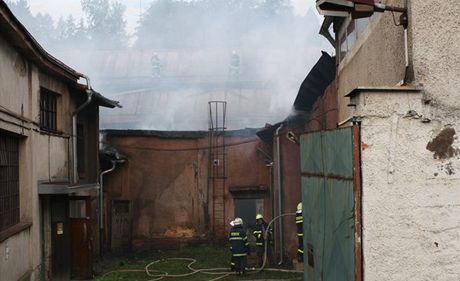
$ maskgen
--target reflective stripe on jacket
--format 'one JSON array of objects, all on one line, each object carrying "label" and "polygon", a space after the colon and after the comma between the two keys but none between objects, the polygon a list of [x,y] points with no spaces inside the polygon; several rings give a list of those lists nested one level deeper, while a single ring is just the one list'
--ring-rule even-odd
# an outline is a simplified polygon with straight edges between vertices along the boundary
[{"label": "reflective stripe on jacket", "polygon": [[246,256],[249,252],[249,245],[247,236],[242,226],[233,226],[230,232],[229,239],[229,240],[231,247],[232,255],[233,257],[237,257]]},{"label": "reflective stripe on jacket", "polygon": [[[264,234],[268,226],[268,225],[264,220],[262,224],[256,224],[254,229],[253,234],[256,239],[256,246],[262,246],[266,245],[263,243],[265,242],[264,238]],[[267,240],[271,242],[272,238],[272,230],[271,227],[268,231],[268,235]]]},{"label": "reflective stripe on jacket", "polygon": [[302,211],[297,211],[296,214],[296,218],[295,216],[296,221],[297,231],[297,235],[298,237],[302,237],[303,235],[303,218]]}]

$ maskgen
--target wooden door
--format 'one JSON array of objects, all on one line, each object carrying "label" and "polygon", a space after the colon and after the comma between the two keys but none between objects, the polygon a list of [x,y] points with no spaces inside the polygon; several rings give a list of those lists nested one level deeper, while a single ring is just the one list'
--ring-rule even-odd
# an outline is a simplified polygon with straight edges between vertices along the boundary
[{"label": "wooden door", "polygon": [[67,206],[67,198],[62,196],[57,196],[52,198],[51,203],[51,243],[52,250],[51,251],[51,261],[52,265],[51,267],[52,271],[51,275],[53,281],[66,281],[70,279],[69,243],[69,234]]},{"label": "wooden door", "polygon": [[112,203],[111,226],[111,250],[116,253],[129,251],[131,248],[131,226],[132,222],[131,201],[125,200],[113,200]]},{"label": "wooden door", "polygon": [[79,279],[91,279],[93,274],[92,267],[92,236],[90,220],[89,216],[86,215],[90,213],[90,203],[89,199],[71,199],[69,204],[70,206],[70,228],[71,236],[70,234],[71,248],[71,272],[72,278]]}]

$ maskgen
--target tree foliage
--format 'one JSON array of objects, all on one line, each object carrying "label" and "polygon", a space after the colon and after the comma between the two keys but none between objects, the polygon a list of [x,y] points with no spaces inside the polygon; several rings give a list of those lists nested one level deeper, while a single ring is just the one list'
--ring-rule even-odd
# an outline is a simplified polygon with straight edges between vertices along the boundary
[{"label": "tree foliage", "polygon": [[120,2],[111,2],[108,0],[82,0],[81,2],[83,10],[85,14],[87,22],[87,32],[90,40],[105,48],[113,46],[117,48],[125,47],[126,45],[127,37],[125,32],[126,22],[123,17],[126,8]]},{"label": "tree foliage", "polygon": [[126,47],[127,36],[125,30],[126,24],[124,17],[125,7],[120,3],[107,0],[82,0],[81,3],[85,15],[86,23],[82,18],[78,23],[72,15],[65,17],[60,17],[55,23],[50,15],[46,13],[40,13],[33,15],[30,10],[27,0],[20,0],[16,1],[7,1],[7,3],[15,15],[24,25],[35,38],[49,50],[58,50],[68,48],[69,46],[78,47],[91,47],[97,49],[118,49]]},{"label": "tree foliage", "polygon": [[278,44],[286,42],[278,39],[286,39],[299,21],[294,14],[292,5],[290,0],[198,0],[194,1],[180,0],[158,0],[153,2],[141,19],[137,32],[138,39],[136,45],[142,48],[148,47],[163,48],[189,48],[233,46],[238,47],[243,42],[249,42],[256,38],[259,46],[263,44],[268,45]]}]

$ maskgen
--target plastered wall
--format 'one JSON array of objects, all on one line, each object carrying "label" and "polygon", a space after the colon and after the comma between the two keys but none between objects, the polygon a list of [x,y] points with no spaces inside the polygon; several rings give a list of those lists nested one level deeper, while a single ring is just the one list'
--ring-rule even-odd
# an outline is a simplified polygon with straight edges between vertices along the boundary
[{"label": "plastered wall", "polygon": [[[352,115],[362,117],[363,227],[364,280],[458,280],[460,276],[460,184],[459,179],[460,163],[458,134],[460,127],[460,79],[460,23],[459,19],[460,7],[455,0],[441,1],[430,0],[426,1],[408,1],[409,29],[409,87],[420,88],[419,92],[390,89],[404,77],[403,28],[394,26],[391,13],[387,12],[373,17],[368,28],[339,66],[338,81],[339,120]],[[364,91],[352,100],[350,104],[357,104],[356,110],[347,106],[350,99],[342,97],[356,87],[381,87],[382,91]],[[403,6],[405,1],[386,1],[387,4]]]},{"label": "plastered wall", "polygon": [[[0,242],[0,264],[1,280],[14,281],[25,275],[30,275],[31,280],[39,280],[41,255],[40,210],[37,184],[39,180],[67,179],[69,175],[69,135],[71,131],[70,112],[73,105],[70,99],[67,85],[61,81],[39,72],[39,70],[23,56],[13,49],[4,39],[0,37],[0,103],[2,107],[0,114],[0,129],[16,134],[20,139],[19,146],[20,168],[20,222],[31,223],[31,227]],[[45,87],[59,94],[58,129],[64,133],[59,136],[46,134],[39,131],[39,109],[40,87]],[[24,121],[10,115],[6,111],[22,116]]]},{"label": "plastered wall", "polygon": [[458,280],[460,276],[460,242],[459,238],[460,214],[460,148],[458,140],[459,124],[448,124],[438,121],[429,121],[417,115],[428,107],[421,100],[422,92],[384,91],[378,92],[363,92],[351,100],[358,105],[355,113],[362,118],[361,128],[362,140],[362,180],[363,240],[364,280]]}]

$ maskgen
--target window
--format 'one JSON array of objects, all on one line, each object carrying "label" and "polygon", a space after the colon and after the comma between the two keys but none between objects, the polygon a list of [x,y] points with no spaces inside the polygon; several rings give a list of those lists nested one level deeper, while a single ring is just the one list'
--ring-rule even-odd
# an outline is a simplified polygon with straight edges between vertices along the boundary
[{"label": "window", "polygon": [[58,95],[57,94],[43,88],[42,88],[40,92],[40,127],[45,130],[52,131],[57,131],[57,99]]},{"label": "window", "polygon": [[340,61],[342,61],[345,56],[351,49],[357,40],[361,35],[367,28],[371,19],[369,18],[353,19],[349,18],[345,20],[338,37],[339,46]]},{"label": "window", "polygon": [[19,153],[18,149],[19,143],[18,138],[10,136],[0,131],[0,232],[1,232],[19,223]]}]

